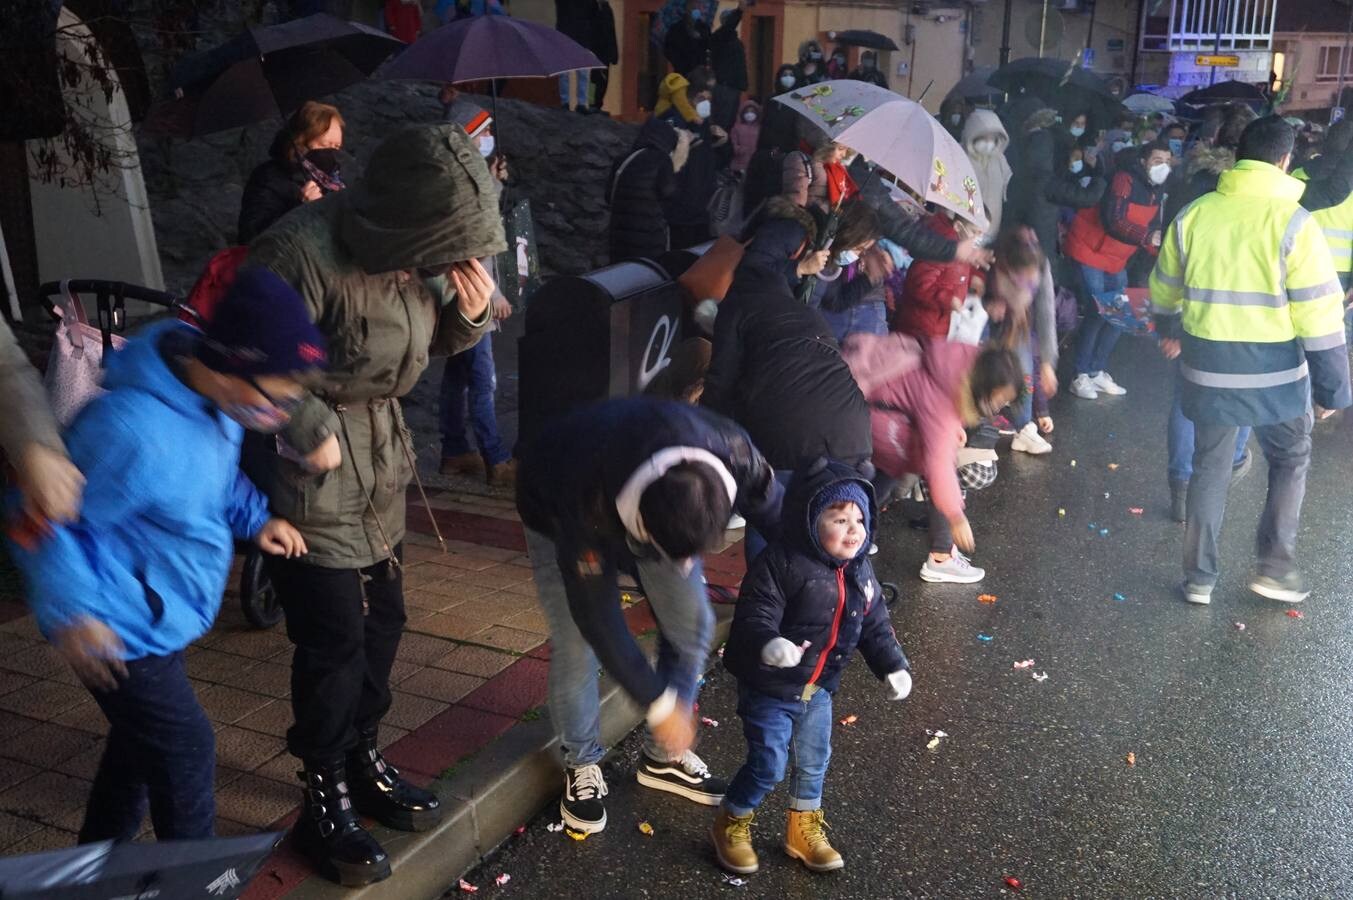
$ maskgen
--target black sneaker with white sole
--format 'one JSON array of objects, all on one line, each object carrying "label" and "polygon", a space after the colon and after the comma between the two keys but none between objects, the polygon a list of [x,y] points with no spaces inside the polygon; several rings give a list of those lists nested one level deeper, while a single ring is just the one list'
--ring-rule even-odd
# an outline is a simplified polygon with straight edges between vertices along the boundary
[{"label": "black sneaker with white sole", "polygon": [[1269,599],[1289,603],[1297,603],[1306,599],[1311,594],[1300,573],[1294,571],[1280,578],[1263,575],[1256,576],[1249,585],[1252,592]]},{"label": "black sneaker with white sole", "polygon": [[566,781],[565,790],[560,802],[560,813],[565,825],[574,831],[590,834],[601,832],[606,826],[606,811],[601,798],[607,796],[608,790],[599,765],[588,765],[565,770]]},{"label": "black sneaker with white sole", "polygon": [[680,759],[668,762],[657,761],[644,754],[637,775],[638,782],[644,786],[678,795],[703,805],[716,806],[721,803],[728,786],[726,781],[712,775],[703,761],[693,751],[687,751]]}]

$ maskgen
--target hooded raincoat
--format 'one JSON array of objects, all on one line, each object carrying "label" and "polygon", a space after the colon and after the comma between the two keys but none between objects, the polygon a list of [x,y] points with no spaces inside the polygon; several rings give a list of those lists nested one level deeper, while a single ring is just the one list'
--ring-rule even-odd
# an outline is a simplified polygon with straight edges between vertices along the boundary
[{"label": "hooded raincoat", "polygon": [[[989,232],[994,235],[999,233],[1007,189],[1013,171],[1006,157],[1006,150],[1009,144],[1009,135],[996,113],[985,109],[975,109],[968,116],[963,126],[962,143],[965,151],[972,162],[982,199],[987,209],[990,223]],[[974,145],[977,141],[984,138],[993,140],[994,146],[990,152],[980,154]]]}]

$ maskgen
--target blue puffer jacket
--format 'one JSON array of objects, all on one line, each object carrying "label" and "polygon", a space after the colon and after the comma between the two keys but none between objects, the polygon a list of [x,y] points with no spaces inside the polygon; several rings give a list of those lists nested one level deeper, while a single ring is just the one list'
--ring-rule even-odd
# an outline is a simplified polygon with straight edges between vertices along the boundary
[{"label": "blue puffer jacket", "polygon": [[[878,521],[873,492],[868,480],[842,462],[820,462],[796,473],[785,496],[781,523],[783,537],[757,557],[743,582],[724,656],[724,664],[738,679],[758,691],[783,700],[798,699],[809,683],[834,692],[854,650],[858,647],[875,675],[882,679],[892,672],[910,668],[893,628],[867,553],[845,563],[829,556],[820,548],[809,512],[814,496],[830,485],[846,479],[858,481],[870,499],[870,523]],[[761,649],[777,636],[799,645],[811,641],[798,666],[783,668],[771,667],[761,663]]]}]

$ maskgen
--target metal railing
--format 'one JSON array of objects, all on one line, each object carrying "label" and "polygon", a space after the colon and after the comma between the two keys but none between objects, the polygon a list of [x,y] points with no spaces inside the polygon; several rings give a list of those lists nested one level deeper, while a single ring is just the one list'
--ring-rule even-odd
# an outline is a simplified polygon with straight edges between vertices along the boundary
[{"label": "metal railing", "polygon": [[1141,34],[1141,49],[1163,51],[1230,51],[1271,49],[1274,23],[1279,0],[1169,0],[1168,17],[1158,5],[1153,12],[1150,3],[1144,4]]}]

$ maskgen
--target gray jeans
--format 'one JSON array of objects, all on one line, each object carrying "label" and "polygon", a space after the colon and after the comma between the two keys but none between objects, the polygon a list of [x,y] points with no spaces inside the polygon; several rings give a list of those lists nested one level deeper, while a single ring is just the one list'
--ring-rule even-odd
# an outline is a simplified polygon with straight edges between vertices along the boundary
[{"label": "gray jeans", "polygon": [[[1295,569],[1295,546],[1311,453],[1312,415],[1309,411],[1301,417],[1275,424],[1257,426],[1253,429],[1268,464],[1268,490],[1256,537],[1257,567],[1259,574],[1281,579]],[[1186,579],[1193,585],[1214,585],[1219,571],[1217,543],[1224,515],[1236,444],[1238,427],[1196,424],[1192,478],[1189,482],[1184,567]]]}]

